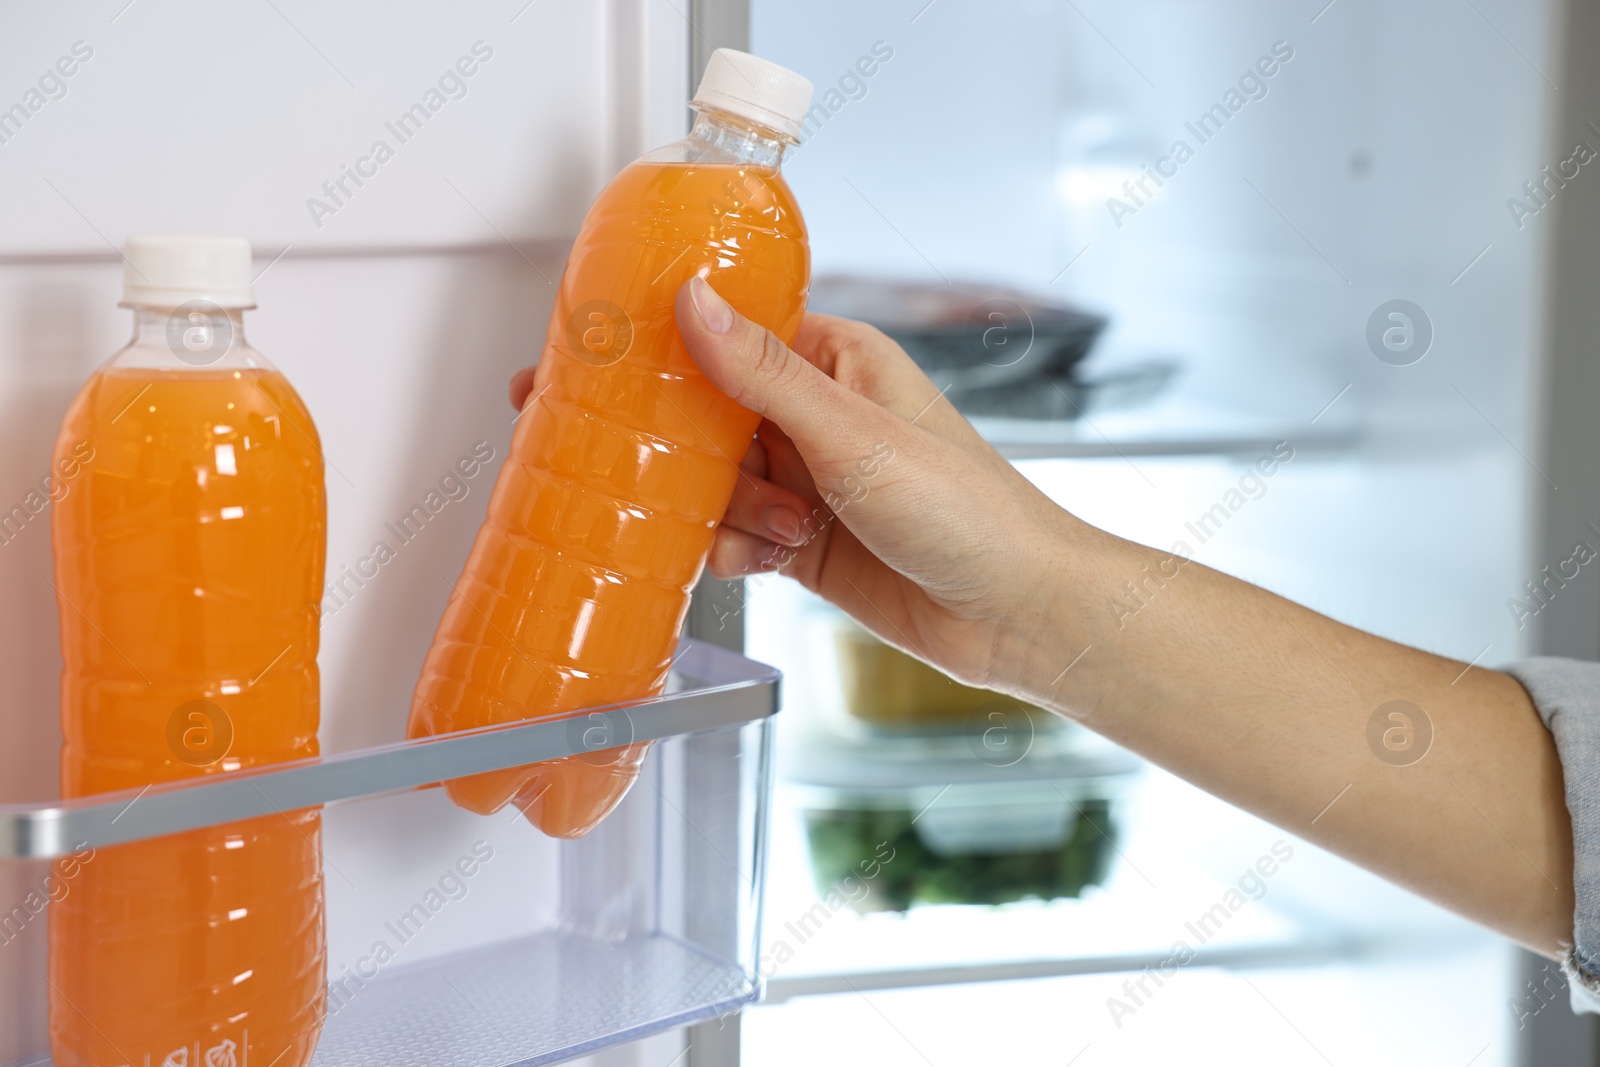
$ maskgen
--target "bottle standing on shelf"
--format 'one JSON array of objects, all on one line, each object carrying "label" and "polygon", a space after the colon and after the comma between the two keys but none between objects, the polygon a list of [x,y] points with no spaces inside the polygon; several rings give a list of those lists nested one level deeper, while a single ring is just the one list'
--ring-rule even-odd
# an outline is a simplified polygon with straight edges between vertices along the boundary
[{"label": "bottle standing on shelf", "polygon": [[[632,163],[602,191],[588,212],[562,278],[536,377],[488,506],[488,513],[440,623],[414,696],[409,728],[412,737],[566,713],[652,696],[663,689],[692,587],[700,572],[760,417],[720,393],[696,368],[677,331],[673,307],[681,284],[698,273],[743,314],[790,342],[800,326],[809,279],[809,252],[803,220],[779,168],[786,147],[797,143],[812,87],[804,77],[753,56],[723,48],[714,53],[692,105],[699,113],[690,136]],[[632,784],[647,747],[578,720],[579,748],[619,742],[619,747],[446,783],[454,802],[478,813],[491,813],[513,800],[546,834],[580,837],[614,808]]]},{"label": "bottle standing on shelf", "polygon": [[[319,712],[318,629],[325,551],[325,494],[321,448],[307,409],[284,377],[244,342],[241,311],[253,307],[250,246],[241,238],[161,233],[134,237],[125,245],[125,304],[136,314],[133,341],[94,374],[72,403],[55,446],[56,461],[75,460],[80,468],[52,510],[54,566],[62,640],[62,794],[75,797],[316,755]],[[275,815],[98,850],[64,877],[69,890],[50,912],[50,1033],[55,1067],[305,1065],[319,1035],[326,984],[319,813],[311,811]]]}]

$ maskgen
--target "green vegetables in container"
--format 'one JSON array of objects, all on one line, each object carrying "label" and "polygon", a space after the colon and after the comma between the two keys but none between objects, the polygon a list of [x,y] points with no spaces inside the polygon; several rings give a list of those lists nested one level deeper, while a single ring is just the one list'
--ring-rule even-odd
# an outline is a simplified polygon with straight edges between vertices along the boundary
[{"label": "green vegetables in container", "polygon": [[1059,844],[1000,850],[949,851],[931,846],[918,829],[938,805],[921,815],[907,808],[842,807],[809,810],[804,818],[817,889],[822,894],[886,852],[885,843],[894,851],[854,908],[859,912],[906,911],[914,905],[949,904],[998,905],[1027,899],[1050,900],[1079,897],[1085,888],[1101,883],[1109,872],[1116,832],[1108,799],[1088,799],[1067,805],[1071,824]]},{"label": "green vegetables in container", "polygon": [[902,912],[922,905],[990,905],[1075,898],[1107,878],[1117,850],[1113,800],[1139,764],[1131,755],[1055,715],[998,693],[963,686],[841,617],[831,623],[843,714],[821,714],[799,722],[786,741],[783,774],[796,790],[818,893],[861,882],[865,889],[847,896],[856,912]]}]

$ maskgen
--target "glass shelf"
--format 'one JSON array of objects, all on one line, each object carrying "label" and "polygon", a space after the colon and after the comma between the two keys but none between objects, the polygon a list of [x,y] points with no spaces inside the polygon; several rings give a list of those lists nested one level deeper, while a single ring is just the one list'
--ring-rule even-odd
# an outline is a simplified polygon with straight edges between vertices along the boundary
[{"label": "glass shelf", "polygon": [[1012,460],[1065,459],[1097,459],[1214,456],[1253,457],[1270,453],[1279,442],[1292,441],[1297,451],[1336,454],[1353,451],[1361,442],[1356,431],[1338,428],[1307,433],[1291,427],[1265,428],[1258,432],[1207,433],[1112,437],[1098,437],[1093,430],[1074,429],[1043,433],[1029,433],[1014,425],[1012,420],[973,420],[974,424],[1001,455]]},{"label": "glass shelf", "polygon": [[[819,887],[803,824],[806,791],[781,781],[775,793],[772,861],[763,962],[767,980],[764,1004],[832,994],[1081,975],[1220,968],[1296,967],[1385,954],[1395,958],[1436,959],[1492,938],[1328,856],[1300,839],[1215,800],[1155,769],[1146,768],[1114,806],[1113,859],[1108,880],[1075,899],[1033,900],[996,906],[919,905],[904,913],[857,914],[846,882]],[[887,873],[901,859],[892,856],[882,864]],[[929,806],[935,812],[947,793]]]},{"label": "glass shelf", "polygon": [[970,418],[975,428],[1007,458],[1015,460],[1072,458],[1077,459],[1204,456],[1254,457],[1271,452],[1279,442],[1291,441],[1296,451],[1338,454],[1355,451],[1363,442],[1363,427],[1351,401],[1319,413],[1310,408],[1301,421],[1226,408],[1174,394],[1144,408],[1091,414],[1086,418],[1067,420],[1036,420],[977,416]]},{"label": "glass shelf", "polygon": [[[243,820],[319,807],[329,997],[313,1065],[324,1067],[377,1063],[425,1067],[520,1067],[557,1062],[647,1034],[721,1016],[759,999],[762,987],[757,965],[778,671],[703,642],[683,641],[666,695],[628,705],[355,751],[245,772],[222,773],[115,795],[0,806],[0,1065],[40,1067],[51,1063],[48,1048],[50,905],[29,909],[39,887],[53,884],[67,901],[78,885],[52,859],[94,848],[83,871],[182,831],[251,826]],[[583,839],[556,841],[537,832],[513,807],[482,817],[456,808],[438,782],[644,740],[653,742],[635,784],[617,809]],[[126,1049],[132,1067],[159,1067],[173,1048]],[[237,1067],[274,1059],[244,1035]],[[182,1062],[204,1063],[209,1052],[187,1034],[161,1044],[190,1043]]]}]

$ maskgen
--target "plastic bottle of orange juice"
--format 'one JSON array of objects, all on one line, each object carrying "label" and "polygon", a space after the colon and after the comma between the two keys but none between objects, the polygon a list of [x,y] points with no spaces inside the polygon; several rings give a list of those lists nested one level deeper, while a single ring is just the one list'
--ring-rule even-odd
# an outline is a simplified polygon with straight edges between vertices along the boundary
[{"label": "plastic bottle of orange juice", "polygon": [[[809,249],[801,216],[779,168],[786,147],[797,143],[812,88],[806,78],[756,57],[722,48],[714,54],[692,105],[700,112],[690,135],[631,164],[595,199],[569,257],[537,371],[481,528],[431,646],[412,704],[409,733],[415,736],[548,716],[654,695],[663,688],[689,598],[760,418],[719,392],[698,371],[677,333],[673,307],[680,285],[697,273],[745,315],[789,342],[799,327],[809,282]],[[583,835],[618,804],[636,776],[646,746],[608,735],[600,752],[446,783],[456,804],[486,814],[513,800],[542,831],[562,838]]]},{"label": "plastic bottle of orange juice", "polygon": [[[62,790],[69,798],[316,755],[319,714],[318,619],[325,556],[325,495],[319,438],[306,409],[285,378],[244,342],[241,311],[253,306],[250,245],[240,238],[167,234],[132,237],[125,246],[125,302],[135,313],[134,339],[91,378],[71,404],[55,448],[57,458],[90,456],[52,512],[54,567],[62,640]],[[319,1032],[326,986],[319,814],[299,811],[99,850],[75,870],[50,919],[50,1031],[55,1067],[237,1067],[308,1064]]]}]

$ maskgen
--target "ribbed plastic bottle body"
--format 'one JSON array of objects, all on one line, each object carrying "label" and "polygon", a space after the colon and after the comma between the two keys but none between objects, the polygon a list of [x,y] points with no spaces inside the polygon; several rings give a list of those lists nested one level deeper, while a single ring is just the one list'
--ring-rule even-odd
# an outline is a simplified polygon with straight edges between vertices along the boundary
[{"label": "ribbed plastic bottle body", "polygon": [[[97,373],[74,400],[56,444],[57,467],[79,465],[51,514],[62,643],[63,793],[79,796],[316,755],[319,712],[318,619],[325,551],[325,500],[320,445],[306,408],[284,378],[241,344],[211,367],[188,367],[146,336]],[[50,912],[51,1046],[57,1067],[111,1067],[125,1063],[306,1064],[318,1037],[326,986],[319,813],[297,812],[98,850],[57,864],[65,894]]]},{"label": "ribbed plastic bottle body", "polygon": [[[673,307],[681,283],[699,272],[741,312],[791,341],[803,314],[810,271],[804,223],[775,163],[739,158],[741,132],[707,131],[704,115],[695,137],[631,165],[600,194],[585,221],[563,277],[532,394],[521,415],[482,526],[428,655],[412,706],[412,736],[555,715],[654,695],[664,686],[689,598],[760,418],[729,399],[700,374],[678,335]],[[514,800],[546,833],[567,838],[585,833],[619,802],[636,774],[646,746],[625,746],[446,784],[458,805],[489,813]]]}]

